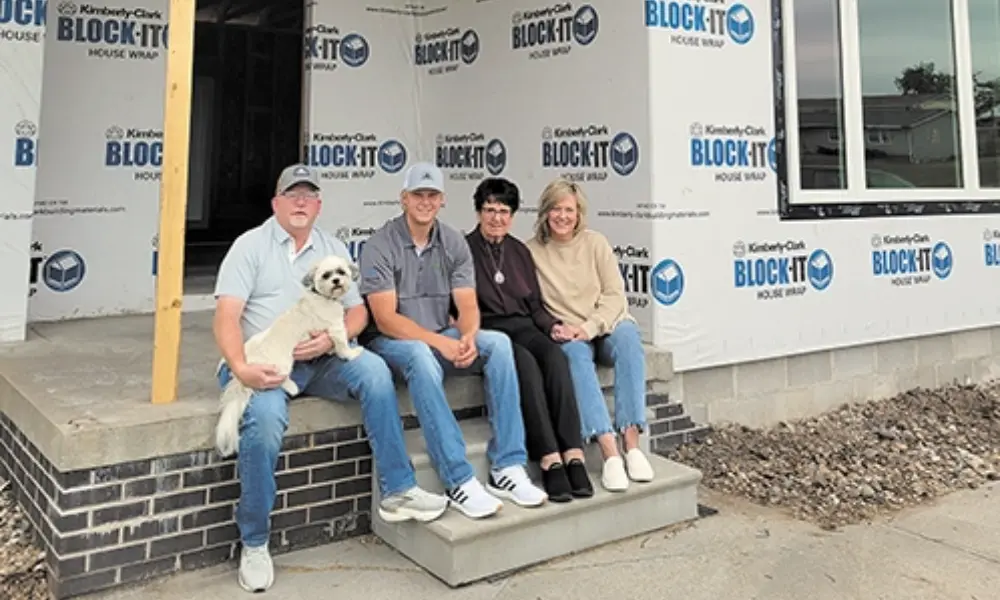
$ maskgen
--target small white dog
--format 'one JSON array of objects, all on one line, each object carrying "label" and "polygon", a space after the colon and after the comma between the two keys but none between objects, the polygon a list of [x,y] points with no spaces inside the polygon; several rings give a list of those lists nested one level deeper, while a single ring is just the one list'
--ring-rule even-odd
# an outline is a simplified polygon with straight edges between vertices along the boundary
[{"label": "small white dog", "polygon": [[[326,331],[334,343],[330,353],[346,361],[353,360],[362,354],[362,348],[349,346],[344,319],[344,308],[340,301],[358,275],[357,267],[340,256],[332,255],[319,260],[308,272],[302,281],[305,291],[298,302],[278,317],[269,328],[256,334],[245,342],[245,352],[247,364],[273,365],[279,373],[287,377],[280,386],[293,398],[301,391],[289,376],[294,362],[293,351],[297,344],[310,338],[310,332],[320,330]],[[239,425],[253,391],[233,376],[223,391],[221,397],[222,410],[216,430],[216,446],[221,456],[228,456],[237,452],[239,445]]]}]

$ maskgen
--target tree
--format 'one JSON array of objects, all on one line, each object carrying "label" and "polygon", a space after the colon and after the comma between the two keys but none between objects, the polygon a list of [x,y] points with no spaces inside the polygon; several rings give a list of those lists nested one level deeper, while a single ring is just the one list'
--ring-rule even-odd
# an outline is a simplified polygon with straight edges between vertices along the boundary
[{"label": "tree", "polygon": [[[894,79],[894,84],[902,95],[933,94],[954,94],[954,76],[936,70],[935,62],[921,62],[913,66],[905,68],[899,77]],[[977,72],[972,76],[973,84],[974,104],[976,108],[977,115],[987,111],[993,111],[1000,100],[1000,78],[984,79],[982,72]]]}]

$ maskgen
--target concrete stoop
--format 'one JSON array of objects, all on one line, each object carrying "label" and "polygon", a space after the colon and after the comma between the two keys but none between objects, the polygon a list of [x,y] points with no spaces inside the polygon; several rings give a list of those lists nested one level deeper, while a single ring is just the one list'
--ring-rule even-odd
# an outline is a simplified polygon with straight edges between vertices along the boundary
[{"label": "concrete stoop", "polygon": [[[588,466],[595,489],[594,498],[574,500],[564,504],[550,503],[538,508],[521,508],[507,500],[498,515],[483,520],[472,520],[452,508],[438,521],[427,524],[411,522],[395,524],[386,523],[372,510],[372,530],[386,543],[452,587],[459,586],[696,518],[698,514],[697,488],[702,476],[699,471],[649,453],[648,457],[656,473],[654,482],[633,484],[623,493],[609,493],[600,486],[600,461],[593,458],[600,455],[587,448]],[[467,445],[467,455],[481,481],[486,481],[489,466],[486,451],[491,434],[487,421],[481,418],[460,423]],[[431,491],[442,492],[442,487],[430,461],[420,430],[407,432],[407,442],[417,475],[418,484]],[[377,488],[373,502],[379,501]]]}]

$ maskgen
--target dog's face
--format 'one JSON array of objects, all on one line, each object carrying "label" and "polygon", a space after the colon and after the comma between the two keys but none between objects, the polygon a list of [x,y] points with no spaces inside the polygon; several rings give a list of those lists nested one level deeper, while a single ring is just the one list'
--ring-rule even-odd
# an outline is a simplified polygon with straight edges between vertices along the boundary
[{"label": "dog's face", "polygon": [[333,255],[321,259],[313,266],[305,276],[302,283],[307,290],[325,297],[336,300],[342,297],[348,290],[352,281],[358,278],[358,268],[352,263],[339,256]]}]

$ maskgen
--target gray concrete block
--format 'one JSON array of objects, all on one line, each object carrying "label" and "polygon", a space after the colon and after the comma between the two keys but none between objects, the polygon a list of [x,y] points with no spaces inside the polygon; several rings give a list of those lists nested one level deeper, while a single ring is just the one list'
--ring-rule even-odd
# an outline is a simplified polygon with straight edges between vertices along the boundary
[{"label": "gray concrete block", "polygon": [[871,345],[866,345],[832,350],[832,364],[835,380],[845,380],[860,376],[867,376],[875,373],[875,348]]},{"label": "gray concrete block", "polygon": [[735,380],[735,393],[739,397],[777,391],[788,387],[788,373],[783,359],[750,362],[736,365],[734,374]]},{"label": "gray concrete block", "polygon": [[789,357],[785,360],[788,383],[791,388],[829,382],[832,377],[832,360],[829,352],[817,352]]},{"label": "gray concrete block", "polygon": [[876,344],[876,374],[891,374],[900,369],[914,368],[916,364],[916,342],[912,340],[900,340]]},{"label": "gray concrete block", "polygon": [[917,365],[923,367],[933,367],[937,365],[951,362],[954,358],[953,343],[951,337],[947,335],[936,335],[917,339]]},{"label": "gray concrete block", "polygon": [[705,404],[735,398],[735,369],[730,366],[725,366],[685,372],[680,376],[683,389],[683,402],[694,404]]},{"label": "gray concrete block", "polygon": [[[471,520],[452,509],[437,521],[427,524],[412,523],[387,524],[373,510],[372,525],[374,533],[399,552],[449,585],[458,586],[692,519],[697,517],[697,487],[702,475],[698,471],[654,455],[649,455],[657,479],[647,484],[632,484],[627,492],[612,494],[600,488],[598,463],[587,460],[595,486],[595,497],[562,504],[549,503],[539,508],[523,509],[507,501],[501,512],[489,519]],[[485,454],[489,426],[482,421],[463,422],[469,458],[482,478],[487,468]],[[419,437],[408,434],[419,484],[431,489],[441,489]]]},{"label": "gray concrete block", "polygon": [[936,377],[938,386],[945,386],[953,383],[964,384],[970,384],[974,381],[973,377],[975,370],[975,361],[972,359],[964,359],[941,365],[936,367]]},{"label": "gray concrete block", "polygon": [[979,358],[991,355],[993,346],[989,330],[983,329],[976,329],[952,333],[950,337],[952,342],[954,355],[956,359]]}]

